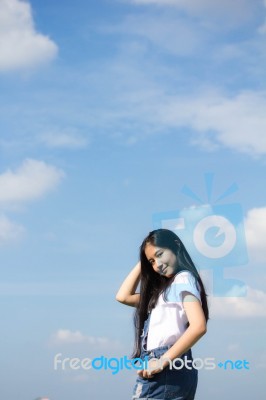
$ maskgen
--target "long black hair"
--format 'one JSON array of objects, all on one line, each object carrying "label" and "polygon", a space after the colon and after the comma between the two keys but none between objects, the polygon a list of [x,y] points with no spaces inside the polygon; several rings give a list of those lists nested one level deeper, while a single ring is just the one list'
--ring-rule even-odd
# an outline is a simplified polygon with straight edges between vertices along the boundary
[{"label": "long black hair", "polygon": [[145,248],[148,243],[154,246],[169,249],[176,255],[178,268],[177,273],[183,271],[187,271],[191,272],[200,286],[201,299],[203,311],[205,316],[206,324],[209,319],[209,313],[207,299],[207,295],[201,278],[193,262],[180,238],[173,232],[167,229],[158,229],[150,232],[146,238],[143,241],[140,247],[140,260],[141,264],[140,287],[140,299],[134,315],[135,341],[132,358],[140,357],[141,349],[141,334],[144,324],[149,312],[154,308],[161,293],[166,291],[173,281],[175,276],[168,278],[154,271],[151,264],[148,260],[145,253]]}]

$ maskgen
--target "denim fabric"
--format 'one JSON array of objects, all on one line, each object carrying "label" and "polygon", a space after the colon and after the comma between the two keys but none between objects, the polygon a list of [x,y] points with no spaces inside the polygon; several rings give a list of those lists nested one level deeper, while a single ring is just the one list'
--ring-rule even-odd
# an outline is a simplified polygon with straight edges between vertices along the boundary
[{"label": "denim fabric", "polygon": [[[184,365],[181,369],[182,361],[177,361],[172,369],[168,366],[160,372],[147,379],[139,376],[137,377],[133,392],[132,400],[140,399],[141,400],[153,399],[160,400],[194,400],[196,390],[198,381],[198,370],[193,367],[190,362],[188,365],[193,369],[187,369]],[[143,361],[146,356],[148,359],[155,358],[159,358],[172,346],[170,345],[160,347],[150,350],[146,350],[146,341],[149,323],[149,317],[145,322],[142,337],[142,343],[141,358]],[[188,351],[178,358],[184,359],[186,355],[187,360],[193,361],[191,349],[188,350]]]}]

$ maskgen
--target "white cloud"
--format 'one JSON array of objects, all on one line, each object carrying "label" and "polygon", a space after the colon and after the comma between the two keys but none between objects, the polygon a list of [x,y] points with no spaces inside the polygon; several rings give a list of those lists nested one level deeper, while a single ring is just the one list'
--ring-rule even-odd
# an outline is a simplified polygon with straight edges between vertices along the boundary
[{"label": "white cloud", "polygon": [[79,134],[70,132],[60,132],[56,131],[54,132],[50,132],[45,134],[41,136],[40,141],[49,147],[54,148],[79,149],[83,148],[88,145],[88,140],[84,137]]},{"label": "white cloud", "polygon": [[[141,132],[155,133],[169,131],[187,135],[186,128],[190,130],[190,144],[201,147],[209,151],[214,151],[222,147],[228,148],[236,152],[244,153],[256,158],[266,154],[266,117],[265,113],[266,107],[266,92],[244,91],[232,96],[220,94],[215,90],[204,90],[200,93],[192,93],[188,95],[170,95],[159,89],[147,90],[136,87],[127,94],[126,90],[119,100],[123,101],[123,110],[119,115],[121,124],[125,118],[134,121],[136,132],[141,128]],[[135,139],[139,136],[135,133]]]},{"label": "white cloud", "polygon": [[[258,33],[263,34],[265,34],[266,32],[266,20],[263,25],[261,25],[258,29]],[[265,9],[266,7],[266,0],[264,0],[263,2]]]},{"label": "white cloud", "polygon": [[265,113],[266,99],[265,94],[255,93],[242,93],[232,99],[221,99],[219,104],[212,103],[207,109],[202,109],[195,124],[196,129],[208,131],[216,130],[216,139],[222,144],[228,147],[244,153],[255,154],[266,154],[266,139],[265,135],[266,121]]},{"label": "white cloud", "polygon": [[259,354],[257,354],[256,358],[256,362],[254,366],[255,369],[266,369],[266,350],[261,348]]},{"label": "white cloud", "polygon": [[191,143],[197,145],[201,145],[206,148],[214,149],[222,145],[232,149],[236,151],[250,154],[254,156],[261,155],[266,153],[266,118],[265,114],[266,104],[266,92],[261,92],[243,91],[237,95],[228,97],[212,93],[197,96],[164,98],[164,104],[158,105],[157,116],[160,120],[161,124],[165,124],[166,126],[178,128],[188,126],[196,131]]},{"label": "white cloud", "polygon": [[92,336],[88,336],[84,335],[79,331],[72,331],[68,329],[60,329],[53,335],[53,339],[55,342],[62,343],[82,343],[99,344],[103,344],[107,343],[108,340],[105,338],[101,338]]},{"label": "white cloud", "polygon": [[[190,144],[201,147],[206,150],[213,151],[225,147],[239,153],[244,153],[256,157],[266,154],[266,91],[260,90],[240,90],[232,94],[218,88],[205,85],[192,78],[192,82],[196,83],[196,90],[191,87],[189,70],[186,76],[179,68],[179,63],[174,75],[171,69],[163,68],[152,59],[154,63],[153,67],[148,63],[149,69],[147,69],[147,61],[142,63],[142,69],[140,62],[142,55],[136,54],[131,55],[125,52],[122,58],[108,65],[108,72],[104,69],[100,71],[99,76],[95,75],[95,81],[102,78],[108,90],[104,91],[113,94],[110,108],[103,102],[97,111],[100,120],[107,130],[110,125],[114,127],[118,133],[114,138],[130,137],[134,132],[134,139],[132,145],[147,135],[171,132],[171,134],[190,135]],[[130,24],[129,31],[135,32]],[[114,89],[113,82],[117,83]],[[138,31],[138,25],[134,29]]]},{"label": "white cloud", "polygon": [[47,164],[45,162],[31,159],[26,159],[19,168],[15,171],[8,170],[0,175],[0,203],[6,204],[7,203],[16,203],[33,200],[42,196],[55,187],[64,176],[64,172],[55,167]]},{"label": "white cloud", "polygon": [[[36,296],[94,296],[98,295],[99,289],[97,286],[91,286],[89,282],[85,281],[78,281],[74,283],[65,281],[59,282],[50,281],[50,282],[31,281],[29,282],[25,281],[21,282],[3,281],[3,279],[0,283],[0,291],[1,295],[8,295],[27,296],[27,295]],[[108,281],[102,284],[103,288],[106,292],[110,291],[111,296],[113,292]]]},{"label": "white cloud", "polygon": [[50,342],[53,345],[64,344],[68,345],[73,344],[84,344],[91,345],[94,347],[114,348],[118,348],[121,346],[119,342],[111,340],[106,337],[97,337],[85,335],[79,331],[73,331],[66,329],[59,329],[58,331],[51,335]]},{"label": "white cloud", "polygon": [[[248,0],[239,0],[235,1],[227,0],[222,1],[218,0],[171,0],[128,0],[132,3],[138,5],[153,5],[163,7],[173,7],[185,11],[189,14],[195,16],[200,16],[204,18],[209,16],[217,18],[221,18],[228,17],[226,22],[231,24],[248,20],[253,17],[254,13],[256,12],[256,8],[260,6],[261,0],[255,0],[252,1]],[[223,28],[219,26],[219,29]]]},{"label": "white cloud", "polygon": [[240,344],[238,343],[232,343],[227,346],[227,351],[231,353],[236,351],[240,350]]},{"label": "white cloud", "polygon": [[[258,33],[263,34],[265,34],[266,32],[266,20],[263,25],[261,25],[258,29]],[[265,9],[266,7],[266,0],[264,0],[263,2]]]},{"label": "white cloud", "polygon": [[24,235],[25,229],[20,225],[16,224],[9,220],[6,216],[2,215],[0,215],[0,246],[17,240],[22,237],[23,233]]},{"label": "white cloud", "polygon": [[163,6],[167,6],[171,5],[172,6],[177,4],[176,0],[130,0],[131,3],[139,4],[144,5],[149,5],[153,4]]},{"label": "white cloud", "polygon": [[121,130],[127,131],[127,126],[123,127],[123,121],[133,121],[135,137],[134,143],[141,138],[137,131],[148,134],[169,132],[189,136],[185,128],[189,128],[190,144],[197,146],[209,151],[214,151],[224,147],[239,153],[244,153],[256,158],[266,154],[266,91],[243,91],[234,95],[221,94],[217,89],[203,89],[200,93],[192,92],[188,95],[171,95],[158,87],[151,88],[146,87],[139,88],[137,83],[135,88],[130,87],[121,94],[119,101],[123,105],[115,115]]},{"label": "white cloud", "polygon": [[249,210],[245,219],[245,231],[250,257],[252,260],[265,263],[266,261],[266,249],[265,245],[266,229],[265,220],[266,222],[266,206],[261,208],[256,208]]},{"label": "white cloud", "polygon": [[258,33],[262,34],[266,34],[266,22],[258,28]]},{"label": "white cloud", "polygon": [[88,374],[82,374],[75,376],[71,379],[75,382],[86,382],[90,379],[89,378]]},{"label": "white cloud", "polygon": [[123,22],[112,27],[103,29],[103,31],[110,32],[117,32],[128,35],[140,36],[158,47],[171,54],[181,56],[195,55],[196,51],[200,53],[204,37],[204,31],[199,24],[193,23],[176,15],[160,14],[162,15],[150,15],[145,14],[141,15],[128,15]]},{"label": "white cloud", "polygon": [[234,297],[235,290],[238,288],[232,288],[231,294],[229,291],[224,297],[209,297],[210,313],[211,318],[221,317],[230,319],[241,318],[266,317],[266,293],[261,290],[257,290],[247,286],[247,297]]},{"label": "white cloud", "polygon": [[38,65],[53,59],[57,53],[57,46],[52,40],[35,30],[31,7],[28,2],[17,0],[0,0],[0,71],[8,71],[8,70],[24,68]]}]

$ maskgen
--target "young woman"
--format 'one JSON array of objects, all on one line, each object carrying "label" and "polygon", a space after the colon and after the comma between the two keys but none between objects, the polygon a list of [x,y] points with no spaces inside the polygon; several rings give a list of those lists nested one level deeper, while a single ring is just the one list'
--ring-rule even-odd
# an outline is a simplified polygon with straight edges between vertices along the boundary
[{"label": "young woman", "polygon": [[[138,375],[133,392],[132,400],[138,399],[175,400],[194,400],[198,381],[198,371],[193,364],[191,348],[207,331],[206,327],[209,316],[206,292],[200,276],[183,243],[175,233],[165,228],[151,231],[140,246],[140,260],[126,278],[122,284],[116,296],[116,300],[126,305],[136,307],[134,319],[135,331],[135,345],[132,358],[140,358],[147,368],[137,371]],[[135,292],[140,281],[140,293]]]}]

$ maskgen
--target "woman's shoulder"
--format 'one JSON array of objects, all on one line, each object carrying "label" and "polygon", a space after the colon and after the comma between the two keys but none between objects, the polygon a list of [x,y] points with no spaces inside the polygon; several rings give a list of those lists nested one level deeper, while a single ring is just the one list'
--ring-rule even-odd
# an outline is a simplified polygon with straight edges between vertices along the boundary
[{"label": "woman's shoulder", "polygon": [[178,272],[175,276],[173,282],[178,283],[187,283],[191,281],[191,280],[194,281],[196,280],[195,276],[191,272],[187,270],[185,270]]},{"label": "woman's shoulder", "polygon": [[182,270],[176,274],[169,288],[168,297],[168,301],[181,302],[182,302],[182,298],[181,293],[185,292],[189,292],[195,296],[200,300],[201,300],[201,292],[199,283],[195,275],[191,272],[187,270]]}]

